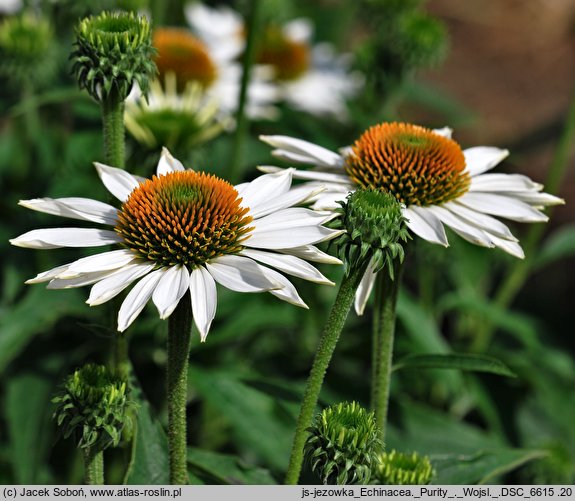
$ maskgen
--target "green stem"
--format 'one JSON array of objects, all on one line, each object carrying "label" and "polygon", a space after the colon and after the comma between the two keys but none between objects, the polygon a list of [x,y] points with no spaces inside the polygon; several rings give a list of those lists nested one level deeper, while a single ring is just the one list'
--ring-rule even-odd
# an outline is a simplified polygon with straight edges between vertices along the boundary
[{"label": "green stem", "polygon": [[103,452],[99,450],[96,450],[91,447],[83,448],[84,455],[85,475],[85,483],[88,485],[104,485],[104,469]]},{"label": "green stem", "polygon": [[124,101],[113,94],[111,94],[109,98],[103,101],[101,105],[103,128],[105,161],[108,165],[120,168],[125,167],[125,144],[124,113]]},{"label": "green stem", "polygon": [[371,393],[371,406],[375,413],[376,421],[381,431],[382,440],[385,438],[390,388],[395,327],[396,321],[396,307],[403,265],[396,259],[394,263],[394,279],[390,278],[388,271],[385,269],[377,274],[375,286],[375,295],[373,325],[372,372]]},{"label": "green stem", "polygon": [[131,367],[128,350],[129,350],[129,343],[126,333],[117,333],[113,344],[114,352],[114,366],[115,374],[123,381],[129,381],[130,371]]},{"label": "green stem", "polygon": [[[533,224],[529,228],[522,243],[526,259],[516,261],[510,271],[501,282],[494,295],[494,304],[501,308],[508,308],[527,280],[532,270],[536,251],[546,228],[544,224]],[[544,183],[545,191],[549,193],[556,193],[559,189],[564,178],[575,144],[575,95],[574,95],[566,118],[564,127],[560,138],[546,179]],[[491,342],[492,337],[495,331],[495,327],[492,322],[487,321],[478,332],[473,347],[473,351],[482,352],[487,350]],[[551,214],[553,208],[548,208],[547,215]]]},{"label": "green stem", "polygon": [[298,418],[285,483],[293,485],[297,484],[303,461],[303,450],[307,436],[307,430],[311,424],[314,412],[325,375],[340,334],[354,299],[355,293],[367,266],[367,261],[362,265],[351,270],[349,275],[345,276],[341,284],[334,303],[331,309],[319,343],[307,382]]},{"label": "green stem", "polygon": [[170,476],[170,483],[174,485],[184,485],[188,483],[187,462],[187,446],[186,419],[187,387],[188,359],[191,341],[191,330],[192,318],[190,297],[188,292],[180,301],[176,309],[169,318],[169,327],[167,347],[168,356],[167,367],[168,421],[168,433]]},{"label": "green stem", "polygon": [[260,9],[260,0],[252,0],[251,5],[251,9],[247,23],[247,38],[246,47],[243,58],[243,66],[239,102],[236,117],[236,128],[232,151],[232,156],[227,174],[227,178],[230,182],[234,183],[238,181],[238,172],[241,164],[248,123],[245,111],[246,109],[248,97],[248,90],[251,74],[252,67],[255,59],[257,37],[259,33]]}]

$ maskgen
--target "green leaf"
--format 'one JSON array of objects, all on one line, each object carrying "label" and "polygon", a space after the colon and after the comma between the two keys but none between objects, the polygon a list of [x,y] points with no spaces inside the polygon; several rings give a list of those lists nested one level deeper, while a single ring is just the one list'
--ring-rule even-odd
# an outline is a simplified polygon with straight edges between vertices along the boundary
[{"label": "green leaf", "polygon": [[460,354],[435,354],[411,355],[404,358],[395,364],[394,370],[419,368],[422,369],[453,369],[465,371],[486,372],[509,377],[516,377],[516,375],[502,362],[492,357],[476,354],[458,353]]},{"label": "green leaf", "polygon": [[494,483],[494,480],[504,474],[514,470],[530,461],[547,456],[548,452],[541,450],[507,449],[500,450],[484,450],[468,455],[451,454],[443,456],[431,457],[432,463],[437,473],[432,482],[437,485],[453,485]]},{"label": "green leaf", "polygon": [[249,465],[236,456],[211,452],[195,448],[188,448],[188,462],[191,473],[198,477],[205,478],[207,484],[225,484],[268,485],[272,485],[277,483],[267,470]]},{"label": "green leaf", "polygon": [[561,228],[553,233],[545,242],[541,250],[536,256],[534,260],[534,267],[537,269],[563,258],[575,255],[575,225],[568,225]]},{"label": "green leaf", "polygon": [[52,428],[50,421],[51,417],[50,399],[53,388],[50,382],[44,378],[31,374],[24,374],[9,381],[6,386],[6,396],[5,405],[10,444],[10,452],[16,484],[34,484],[44,482],[39,477],[41,470],[46,462],[50,436]]},{"label": "green leaf", "polygon": [[164,485],[169,484],[169,462],[167,437],[160,423],[152,416],[150,406],[146,400],[140,397],[137,401],[138,405],[136,423],[136,432],[133,439],[131,460],[123,483],[133,485]]},{"label": "green leaf", "polygon": [[62,291],[54,291],[35,286],[30,289],[24,298],[10,309],[6,309],[0,317],[0,373],[25,348],[35,335],[49,330],[56,322],[60,318],[66,315],[83,313],[88,314],[89,312],[79,291],[74,290]]},{"label": "green leaf", "polygon": [[262,457],[271,467],[281,470],[286,469],[295,423],[291,416],[286,416],[284,410],[274,398],[251,387],[243,381],[244,376],[232,372],[201,369],[191,366],[189,370],[189,384],[191,389],[196,392],[227,419],[229,425],[233,430],[237,441],[243,444],[251,451]]}]

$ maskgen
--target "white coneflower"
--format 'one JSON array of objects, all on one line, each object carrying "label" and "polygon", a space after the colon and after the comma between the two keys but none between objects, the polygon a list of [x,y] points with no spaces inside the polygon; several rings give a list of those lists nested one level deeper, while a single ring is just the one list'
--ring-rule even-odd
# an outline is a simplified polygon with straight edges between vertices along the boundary
[{"label": "white coneflower", "polygon": [[329,280],[307,261],[340,263],[312,245],[333,238],[342,233],[322,226],[333,214],[294,206],[310,200],[319,190],[316,186],[291,188],[293,170],[261,176],[250,182],[234,186],[210,174],[187,170],[164,149],[153,179],[143,179],[116,168],[96,163],[96,168],[103,184],[122,204],[120,208],[87,198],[34,199],[19,202],[25,207],[42,212],[107,225],[112,229],[90,228],[55,228],[32,230],[10,241],[13,245],[37,249],[68,247],[94,247],[117,244],[120,248],[80,259],[41,273],[26,283],[48,282],[48,288],[59,289],[92,285],[87,304],[94,305],[105,303],[135,282],[121,305],[118,316],[118,330],[123,331],[133,322],[151,298],[163,320],[170,315],[189,290],[194,321],[204,341],[216,312],[216,282],[234,291],[245,292],[267,291],[279,298],[298,306],[307,307],[289,280],[272,268],[313,282],[331,284]]},{"label": "white coneflower", "polygon": [[[321,183],[328,188],[315,198],[313,209],[338,209],[338,202],[357,187],[380,189],[394,195],[403,205],[403,214],[408,220],[407,225],[414,234],[432,243],[449,246],[444,226],[447,226],[466,240],[477,245],[492,248],[497,247],[518,258],[525,257],[522,248],[507,226],[492,216],[496,216],[520,222],[545,222],[549,218],[539,210],[546,206],[562,204],[562,199],[542,192],[543,186],[520,174],[486,173],[508,156],[508,151],[493,147],[474,147],[463,150],[451,137],[451,129],[432,130],[415,125],[402,123],[385,123],[369,127],[351,147],[342,148],[338,154],[304,140],[283,136],[262,136],[261,139],[275,148],[273,155],[295,163],[307,163],[315,165],[314,170],[296,171],[293,177],[312,181],[311,186]],[[356,312],[362,313],[376,276],[368,269],[356,297]],[[267,172],[278,172],[278,167],[262,168]]]},{"label": "white coneflower", "polygon": [[[234,42],[230,40],[218,49],[194,36],[190,31],[182,28],[159,28],[154,31],[153,43],[158,52],[156,62],[161,78],[170,72],[175,73],[180,92],[189,81],[201,84],[207,98],[217,102],[220,112],[220,116],[227,117],[235,113],[239,104],[241,77],[241,66],[236,59],[237,53],[233,46]],[[279,98],[279,91],[271,79],[271,73],[266,67],[255,66],[248,89],[247,113],[250,118],[259,119],[272,119],[276,117],[277,111],[274,105]]]},{"label": "white coneflower", "polygon": [[[293,108],[320,116],[328,115],[344,119],[347,115],[346,100],[357,94],[363,85],[363,76],[358,72],[350,71],[351,56],[337,54],[332,45],[325,43],[313,44],[313,25],[309,19],[299,18],[279,26],[270,26],[263,31],[256,55],[257,63],[268,66],[272,68],[283,99]],[[207,45],[227,55],[239,55],[245,48],[245,28],[242,17],[238,13],[227,7],[211,8],[195,1],[186,7],[186,17],[191,27]]]}]

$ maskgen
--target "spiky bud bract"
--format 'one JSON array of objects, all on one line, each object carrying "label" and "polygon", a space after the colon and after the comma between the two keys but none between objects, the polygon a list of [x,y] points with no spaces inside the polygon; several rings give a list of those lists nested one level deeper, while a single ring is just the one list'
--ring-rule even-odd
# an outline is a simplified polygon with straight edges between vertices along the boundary
[{"label": "spiky bud bract", "polygon": [[345,201],[340,201],[341,208],[336,210],[341,216],[333,221],[331,227],[347,231],[332,242],[337,248],[339,257],[344,263],[344,268],[348,274],[351,267],[358,266],[364,259],[372,259],[374,266],[374,273],[386,268],[393,279],[393,261],[398,258],[402,263],[404,256],[404,250],[402,244],[410,238],[406,224],[406,220],[402,213],[401,205],[392,195],[381,190],[371,189],[358,189],[348,195]]},{"label": "spiky bud bract", "polygon": [[80,88],[85,88],[93,98],[100,102],[107,100],[112,96],[118,101],[123,101],[129,94],[134,83],[138,84],[143,93],[147,94],[150,80],[156,75],[157,70],[153,57],[155,53],[151,39],[151,27],[146,17],[130,12],[104,12],[96,16],[92,16],[82,19],[76,29],[76,37],[75,48],[71,56],[73,63],[73,71],[77,78]]},{"label": "spiky bud bract", "polygon": [[421,456],[414,452],[410,454],[393,450],[390,452],[385,452],[381,454],[372,474],[373,476],[372,480],[374,484],[395,485],[425,485],[429,483],[435,473],[428,456]]},{"label": "spiky bud bract", "polygon": [[310,434],[305,445],[305,458],[313,473],[317,475],[324,484],[338,484],[342,485],[357,484],[368,484],[371,473],[375,466],[382,448],[379,430],[373,412],[368,412],[356,402],[345,402],[330,407],[324,410],[317,416],[313,425],[308,430]]},{"label": "spiky bud bract", "polygon": [[52,400],[56,407],[53,417],[60,428],[62,436],[66,438],[73,436],[79,448],[92,448],[98,450],[103,450],[110,446],[115,446],[119,443],[122,431],[128,420],[127,410],[134,408],[135,404],[128,399],[126,383],[112,375],[106,367],[94,364],[89,364],[77,370],[66,379],[61,394]]}]

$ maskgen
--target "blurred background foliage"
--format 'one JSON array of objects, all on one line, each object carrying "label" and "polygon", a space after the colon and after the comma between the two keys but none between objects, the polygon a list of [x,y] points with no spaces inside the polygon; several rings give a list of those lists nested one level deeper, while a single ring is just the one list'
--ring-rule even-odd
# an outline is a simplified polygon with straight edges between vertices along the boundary
[{"label": "blurred background foliage", "polygon": [[[387,447],[429,455],[437,472],[434,483],[573,483],[575,479],[575,374],[572,305],[575,294],[575,232],[569,195],[573,192],[573,173],[569,171],[552,186],[567,202],[537,234],[519,224],[511,229],[526,245],[528,259],[522,264],[498,251],[473,247],[451,234],[449,250],[418,240],[407,259],[404,288],[399,300],[395,361],[412,354],[472,352],[495,356],[512,369],[517,378],[450,370],[398,369],[393,378]],[[315,39],[333,43],[339,51],[354,53],[354,68],[365,74],[365,89],[349,103],[348,121],[318,118],[282,105],[279,121],[251,121],[242,163],[244,181],[257,176],[255,165],[273,163],[268,148],[257,140],[258,134],[290,134],[333,149],[350,143],[369,125],[386,120],[413,121],[429,127],[451,126],[464,147],[483,143],[511,149],[511,157],[501,168],[526,174],[543,183],[553,163],[572,164],[570,131],[564,132],[575,74],[573,5],[563,1],[505,2],[487,1],[480,11],[456,0],[363,0],[356,2],[344,0],[271,0],[262,2],[264,20],[280,23],[304,15],[315,22]],[[17,200],[40,197],[82,196],[107,199],[91,163],[103,159],[99,108],[72,80],[68,59],[77,18],[107,8],[142,9],[152,14],[156,26],[185,24],[181,1],[84,2],[76,0],[26,1],[20,9],[40,17],[18,19],[18,28],[30,43],[24,46],[6,35],[6,24],[16,15],[5,11],[0,22],[0,211],[1,281],[0,294],[0,483],[82,483],[81,457],[71,443],[56,439],[52,399],[65,376],[86,362],[107,363],[110,332],[98,327],[105,310],[87,307],[85,290],[48,291],[41,286],[24,286],[24,281],[47,269],[80,257],[78,249],[37,252],[11,247],[7,240],[36,227],[67,224],[55,218],[19,208]],[[234,294],[219,288],[219,311],[206,344],[193,337],[188,396],[190,479],[196,483],[277,483],[283,480],[301,395],[325,315],[335,295],[335,288],[319,287],[294,279],[310,310],[297,310],[266,295]],[[164,374],[166,326],[149,307],[129,331],[135,397],[140,406],[132,441],[106,453],[109,483],[167,483]],[[322,406],[350,399],[369,404],[370,310],[362,317],[351,314],[333,359],[322,394]],[[222,174],[232,151],[233,133],[226,133],[183,154],[186,165]],[[150,176],[159,155],[128,138],[128,170]],[[245,14],[250,8],[248,0],[227,3]],[[338,283],[342,272],[326,266],[323,272]]]}]

